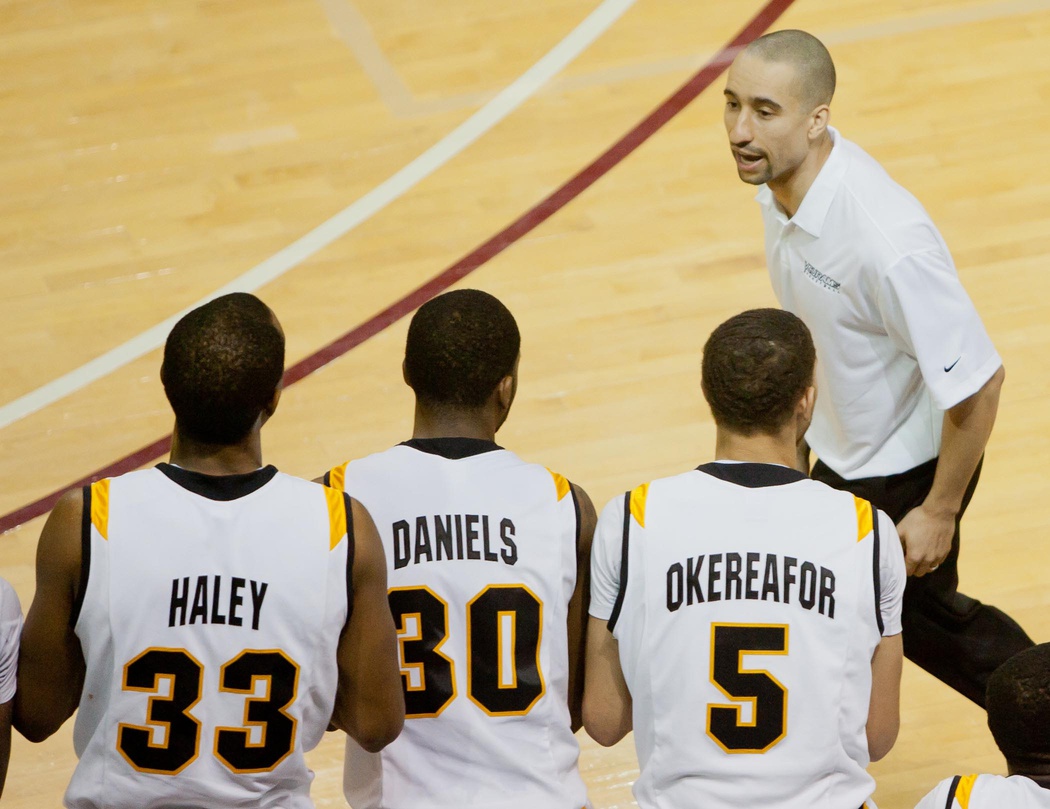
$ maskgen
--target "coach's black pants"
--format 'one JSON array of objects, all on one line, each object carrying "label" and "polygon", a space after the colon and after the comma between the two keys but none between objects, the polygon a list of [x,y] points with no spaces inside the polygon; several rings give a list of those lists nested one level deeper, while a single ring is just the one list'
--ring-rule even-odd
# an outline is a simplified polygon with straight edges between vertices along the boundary
[{"label": "coach's black pants", "polygon": [[[1032,646],[1033,642],[1016,622],[1002,611],[959,593],[957,564],[960,545],[959,522],[975,490],[981,469],[979,464],[964,496],[949,554],[936,570],[922,577],[909,577],[905,591],[902,617],[904,654],[913,662],[984,708],[987,679],[996,668],[1014,654]],[[820,460],[813,468],[812,477],[838,489],[846,490],[871,501],[897,524],[911,510],[922,503],[932,487],[936,463],[935,459],[898,475],[850,480],[843,479]]]}]

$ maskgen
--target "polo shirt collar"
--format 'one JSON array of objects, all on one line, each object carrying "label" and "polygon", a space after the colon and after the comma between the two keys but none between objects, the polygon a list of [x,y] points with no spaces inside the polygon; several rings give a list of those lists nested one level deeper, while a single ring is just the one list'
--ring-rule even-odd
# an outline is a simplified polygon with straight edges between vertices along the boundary
[{"label": "polo shirt collar", "polygon": [[[848,158],[842,146],[840,137],[836,129],[829,126],[828,130],[833,142],[833,147],[828,157],[790,222],[815,238],[819,238],[825,221],[848,165]],[[776,202],[772,192],[767,185],[762,185],[755,199],[765,208],[772,208],[783,222],[788,221]]]}]

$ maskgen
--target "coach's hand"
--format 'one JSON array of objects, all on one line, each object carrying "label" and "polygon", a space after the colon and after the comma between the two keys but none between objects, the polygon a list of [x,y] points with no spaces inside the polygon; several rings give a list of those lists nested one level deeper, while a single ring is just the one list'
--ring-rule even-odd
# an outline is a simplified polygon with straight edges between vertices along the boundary
[{"label": "coach's hand", "polygon": [[897,527],[900,538],[904,547],[907,572],[909,576],[923,576],[935,569],[942,563],[950,551],[955,530],[955,515],[947,512],[935,512],[924,505],[920,505],[906,514]]}]

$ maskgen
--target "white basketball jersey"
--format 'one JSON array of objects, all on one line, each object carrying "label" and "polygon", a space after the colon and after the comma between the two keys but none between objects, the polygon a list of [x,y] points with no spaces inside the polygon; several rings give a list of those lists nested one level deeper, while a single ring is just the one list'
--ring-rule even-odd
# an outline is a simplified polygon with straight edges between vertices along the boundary
[{"label": "white basketball jersey", "polygon": [[12,586],[5,580],[0,577],[0,704],[6,703],[12,700],[16,692],[18,658],[22,619],[21,607],[17,594]]},{"label": "white basketball jersey", "polygon": [[900,633],[900,602],[905,581],[903,557],[892,521],[863,501],[814,481],[793,470],[774,465],[719,463],[647,484],[610,503],[602,513],[592,551],[592,616],[606,620],[618,642],[622,669],[633,700],[633,726],[641,773],[633,789],[642,809],[760,807],[767,809],[856,809],[869,801],[875,783],[864,769],[869,762],[865,730],[871,690],[871,658],[881,636]]},{"label": "white basketball jersey", "polygon": [[467,438],[410,442],[332,470],[325,478],[363,503],[374,518],[387,554],[391,605],[397,629],[407,717],[402,735],[378,754],[368,754],[348,741],[344,791],[353,809],[579,809],[586,804],[586,791],[577,769],[579,747],[571,731],[568,707],[567,607],[576,584],[578,515],[575,498],[566,479],[487,442]]},{"label": "white basketball jersey", "polygon": [[957,776],[943,780],[916,805],[916,809],[1050,809],[1050,790],[1040,787],[1034,780],[1018,775],[1007,777],[995,775],[982,774],[978,775]]},{"label": "white basketball jersey", "polygon": [[67,807],[171,807],[300,809],[313,806],[304,752],[318,745],[332,714],[338,678],[336,646],[348,616],[348,582],[353,550],[348,530],[349,502],[345,494],[279,473],[273,466],[246,475],[211,477],[165,465],[100,481],[85,489],[83,600],[74,626],[86,660],[86,675],[73,740],[80,760],[66,794]]}]

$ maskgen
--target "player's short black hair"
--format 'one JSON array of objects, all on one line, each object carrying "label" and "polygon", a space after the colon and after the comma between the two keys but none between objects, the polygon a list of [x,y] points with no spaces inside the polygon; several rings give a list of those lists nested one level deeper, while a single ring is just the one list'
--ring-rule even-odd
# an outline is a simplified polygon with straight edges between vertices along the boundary
[{"label": "player's short black hair", "polygon": [[1011,772],[1024,774],[1032,763],[1044,768],[1050,755],[1050,643],[1043,643],[1021,652],[1008,659],[989,677],[986,693],[986,705],[989,728],[999,748],[1011,766]]},{"label": "player's short black hair", "polygon": [[448,292],[429,301],[416,312],[409,326],[405,352],[405,377],[419,401],[427,405],[475,408],[483,405],[502,379],[512,373],[520,348],[520,334],[512,313],[496,298],[480,290],[464,289]]},{"label": "player's short black hair", "polygon": [[704,347],[702,365],[702,389],[717,425],[743,435],[772,434],[780,430],[792,414],[799,400],[812,383],[815,365],[815,349],[809,330],[797,316],[783,310],[766,308],[749,310],[730,318],[715,329]]},{"label": "player's short black hair", "polygon": [[830,53],[820,40],[807,32],[795,29],[786,29],[765,34],[752,42],[746,47],[746,52],[758,56],[768,62],[786,62],[792,65],[796,71],[799,96],[811,108],[831,103],[836,85],[836,72]]},{"label": "player's short black hair", "polygon": [[215,299],[191,311],[178,321],[167,338],[161,370],[161,379],[168,399],[175,414],[177,431],[189,438],[206,443],[225,445],[235,444],[247,436],[262,410],[270,403],[283,375],[285,344],[284,337],[271,310],[255,296],[247,293],[233,293]]}]

